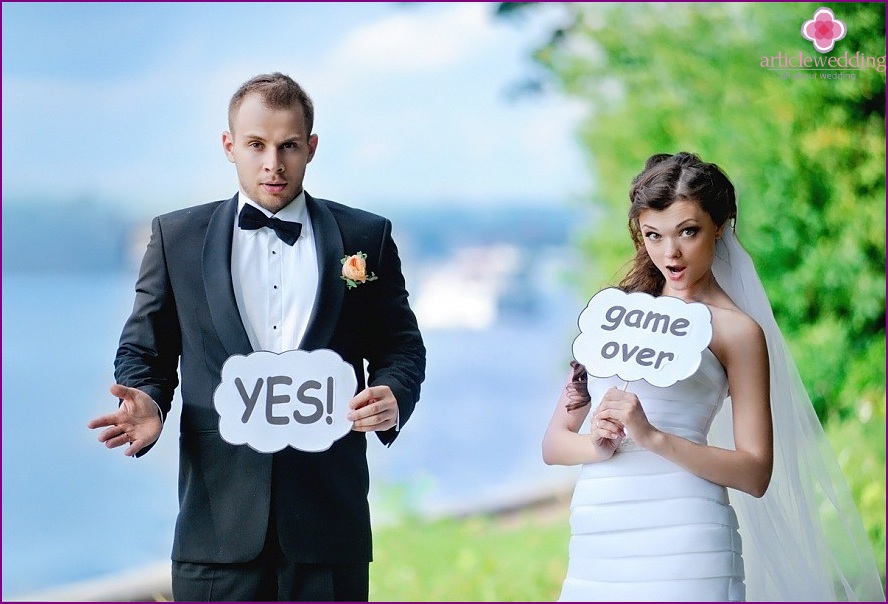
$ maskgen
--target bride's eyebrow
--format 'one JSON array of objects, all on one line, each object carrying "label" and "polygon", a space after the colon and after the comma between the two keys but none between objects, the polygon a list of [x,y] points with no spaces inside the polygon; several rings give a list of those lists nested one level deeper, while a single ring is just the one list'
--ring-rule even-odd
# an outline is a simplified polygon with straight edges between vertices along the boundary
[{"label": "bride's eyebrow", "polygon": [[[694,218],[689,218],[682,221],[675,226],[672,230],[679,231],[690,226],[699,226],[699,222]],[[650,231],[659,232],[658,228],[653,226],[646,223],[639,224],[639,229],[646,229]]]}]

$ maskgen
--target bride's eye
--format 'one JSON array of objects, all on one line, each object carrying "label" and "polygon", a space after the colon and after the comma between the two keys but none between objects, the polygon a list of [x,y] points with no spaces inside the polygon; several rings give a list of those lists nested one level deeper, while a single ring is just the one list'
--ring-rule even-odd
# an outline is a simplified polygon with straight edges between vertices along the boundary
[{"label": "bride's eye", "polygon": [[648,232],[643,234],[643,236],[648,239],[652,241],[654,241],[658,240],[660,236],[658,233],[654,232]]}]

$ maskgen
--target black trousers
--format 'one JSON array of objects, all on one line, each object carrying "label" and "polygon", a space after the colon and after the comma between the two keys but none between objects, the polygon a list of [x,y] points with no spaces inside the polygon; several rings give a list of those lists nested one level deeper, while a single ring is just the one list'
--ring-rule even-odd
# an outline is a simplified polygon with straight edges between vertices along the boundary
[{"label": "black trousers", "polygon": [[173,597],[175,601],[282,601],[299,602],[342,601],[367,602],[369,597],[369,563],[331,565],[296,563],[287,559],[281,551],[274,521],[268,527],[265,544],[259,556],[254,561],[232,564],[210,564],[173,561],[172,570]]}]

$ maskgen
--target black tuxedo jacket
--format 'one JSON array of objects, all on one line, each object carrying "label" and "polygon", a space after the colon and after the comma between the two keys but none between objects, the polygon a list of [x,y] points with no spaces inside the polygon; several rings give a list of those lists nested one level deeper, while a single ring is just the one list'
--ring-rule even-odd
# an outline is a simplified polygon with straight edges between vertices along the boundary
[{"label": "black tuxedo jacket", "polygon": [[[253,560],[262,550],[271,513],[285,554],[293,561],[312,563],[359,563],[371,560],[371,536],[367,496],[369,487],[365,434],[352,431],[324,452],[306,453],[288,447],[275,454],[259,453],[246,445],[235,446],[221,440],[212,396],[221,379],[222,364],[231,356],[253,352],[234,298],[231,274],[232,238],[238,197],[180,210],[153,219],[151,238],[140,269],[133,312],[124,326],[115,362],[117,383],[143,390],[157,402],[165,420],[181,373],[182,416],[180,429],[179,504],[172,558],[183,562],[234,563]],[[425,350],[407,294],[388,219],[305,194],[307,207],[316,239],[320,285],[301,349],[331,348],[354,367],[359,390],[365,387],[364,359],[368,360],[368,385],[389,385],[397,400],[402,429],[418,400],[425,367]],[[361,251],[367,254],[367,269],[379,277],[350,290],[341,276],[341,258]],[[377,435],[388,446],[398,434],[392,430]]]}]

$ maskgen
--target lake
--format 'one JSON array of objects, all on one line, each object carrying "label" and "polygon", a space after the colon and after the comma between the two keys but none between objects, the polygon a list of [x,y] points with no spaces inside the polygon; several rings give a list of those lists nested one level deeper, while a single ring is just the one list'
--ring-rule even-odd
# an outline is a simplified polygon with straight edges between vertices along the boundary
[{"label": "lake", "polygon": [[[135,460],[105,449],[86,426],[87,420],[116,408],[116,401],[107,391],[113,380],[113,359],[121,327],[132,307],[134,273],[3,274],[2,343],[2,509],[3,599],[71,582],[89,579],[169,559],[176,511],[177,414],[172,414],[158,445],[148,456]],[[540,458],[540,441],[565,376],[581,302],[550,275],[530,306],[522,301],[519,311],[499,313],[484,326],[422,328],[428,352],[427,376],[416,411],[393,446],[387,450],[374,438],[369,439],[373,522],[393,521],[405,512],[429,515],[484,507],[564,487],[575,477],[574,469],[546,467]]]}]

